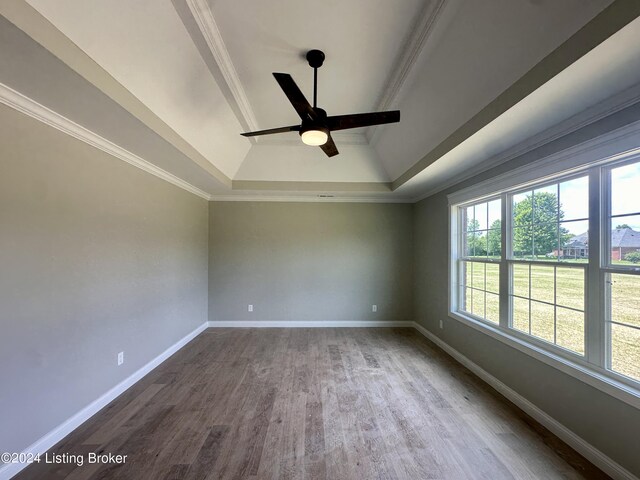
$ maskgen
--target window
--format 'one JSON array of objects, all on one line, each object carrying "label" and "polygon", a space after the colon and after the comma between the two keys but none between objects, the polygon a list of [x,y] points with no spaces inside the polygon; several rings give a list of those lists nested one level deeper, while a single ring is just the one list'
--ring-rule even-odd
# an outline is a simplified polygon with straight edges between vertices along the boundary
[{"label": "window", "polygon": [[606,272],[608,316],[607,329],[609,340],[608,365],[613,371],[640,381],[640,277],[637,270],[640,265],[640,196],[638,192],[640,185],[640,161],[611,168],[609,172],[609,185],[610,199],[607,225],[609,230],[607,237],[610,242],[607,249],[609,267]]},{"label": "window", "polygon": [[460,303],[462,310],[477,317],[495,323],[499,323],[499,263],[501,256],[501,201],[499,199],[488,202],[479,203],[467,206],[461,212],[462,227],[459,240],[462,246],[463,254],[459,262],[460,294]]},{"label": "window", "polygon": [[[640,192],[640,156],[628,154],[609,160],[595,159],[586,166],[577,165],[554,178],[552,171],[537,181],[534,167],[525,172],[526,181],[512,180],[518,187],[510,188],[506,179],[491,180],[490,184],[503,184],[502,188],[491,190],[482,185],[450,196],[452,223],[450,310],[453,316],[501,338],[532,348],[536,352],[548,352],[551,358],[566,359],[583,373],[587,367],[598,378],[612,379],[619,385],[632,386],[640,395]],[[471,198],[466,201],[451,201],[457,196]],[[550,160],[544,172],[554,168]]]},{"label": "window", "polygon": [[[512,218],[509,227],[511,235],[511,253],[509,261],[510,283],[509,303],[511,307],[510,326],[519,331],[584,356],[585,332],[585,273],[588,254],[588,207],[589,203],[588,176],[580,177],[544,185],[509,194]],[[575,263],[571,267],[562,263]]]}]

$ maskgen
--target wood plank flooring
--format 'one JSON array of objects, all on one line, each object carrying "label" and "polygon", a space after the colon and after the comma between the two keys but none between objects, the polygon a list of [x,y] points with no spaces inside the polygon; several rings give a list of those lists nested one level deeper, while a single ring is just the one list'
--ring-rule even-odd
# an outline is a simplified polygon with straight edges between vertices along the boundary
[{"label": "wood plank flooring", "polygon": [[550,479],[609,478],[412,329],[372,328],[367,329],[321,328],[315,329],[209,329],[52,449],[51,453],[84,454],[99,452],[128,455],[125,465],[32,465],[15,477],[20,480],[147,479],[151,480],[276,479]]}]

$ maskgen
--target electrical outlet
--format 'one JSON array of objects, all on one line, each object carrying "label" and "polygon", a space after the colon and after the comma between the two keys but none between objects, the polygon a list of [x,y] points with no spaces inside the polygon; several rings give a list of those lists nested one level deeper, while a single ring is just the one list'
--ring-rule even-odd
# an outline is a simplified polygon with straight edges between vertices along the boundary
[{"label": "electrical outlet", "polygon": [[122,365],[124,362],[124,352],[120,352],[118,353],[117,362],[118,366]]},{"label": "electrical outlet", "polygon": [[439,323],[439,328],[442,329],[443,329],[443,320],[440,320]]},{"label": "electrical outlet", "polygon": [[253,306],[254,305],[250,304],[248,306],[248,312],[253,312]]},{"label": "electrical outlet", "polygon": [[372,305],[372,312],[377,312],[377,305]]}]

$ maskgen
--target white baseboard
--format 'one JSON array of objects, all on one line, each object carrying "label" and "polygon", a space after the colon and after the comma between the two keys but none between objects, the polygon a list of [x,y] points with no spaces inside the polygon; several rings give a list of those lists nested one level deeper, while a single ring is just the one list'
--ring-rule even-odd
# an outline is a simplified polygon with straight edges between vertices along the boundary
[{"label": "white baseboard", "polygon": [[415,322],[409,321],[314,321],[261,321],[209,321],[207,325],[211,328],[312,328],[357,327],[413,327]]},{"label": "white baseboard", "polygon": [[[103,408],[150,372],[160,364],[174,354],[207,328],[207,322],[205,322],[131,375],[90,404],[42,437],[24,450],[23,453],[30,454],[43,454]],[[0,468],[0,480],[8,480],[28,466],[28,464],[14,463],[6,464]]]},{"label": "white baseboard", "polygon": [[456,360],[537,421],[592,463],[616,480],[639,480],[633,474],[543,411],[528,400],[513,390],[428,330],[413,321],[414,328]]}]

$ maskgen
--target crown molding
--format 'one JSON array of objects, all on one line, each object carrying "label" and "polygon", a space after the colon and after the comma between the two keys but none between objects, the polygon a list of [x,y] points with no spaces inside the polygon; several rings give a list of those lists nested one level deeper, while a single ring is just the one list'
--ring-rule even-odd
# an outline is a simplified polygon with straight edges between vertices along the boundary
[{"label": "crown molding", "polygon": [[209,200],[211,196],[207,193],[136,155],[65,117],[5,85],[0,82],[0,103],[8,106],[21,113],[41,122],[83,142],[107,153],[123,161],[189,192],[205,199]]},{"label": "crown molding", "polygon": [[[401,54],[395,63],[382,94],[377,103],[375,111],[382,111],[390,109],[395,103],[407,79],[432,33],[436,24],[442,13],[447,0],[433,0],[426,3],[413,25],[400,50]],[[370,144],[374,145],[378,141],[380,129],[375,126],[368,128],[366,134]]]},{"label": "crown molding", "polygon": [[251,131],[259,129],[255,116],[251,107],[247,96],[234,66],[207,0],[186,0],[189,9],[217,65],[232,96],[229,100],[235,103],[244,121]]},{"label": "crown molding", "polygon": [[522,156],[556,140],[572,133],[640,102],[640,83],[611,97],[523,141],[474,167],[465,170],[465,173],[440,184],[415,197],[413,201],[418,202],[433,195],[480,174],[492,168]]},{"label": "crown molding", "polygon": [[215,202],[275,202],[308,203],[387,203],[391,204],[402,203],[413,203],[413,200],[405,197],[393,197],[383,196],[378,197],[368,196],[364,197],[350,196],[337,196],[324,194],[303,196],[299,195],[293,195],[289,196],[283,195],[247,195],[239,194],[237,195],[214,195],[210,196],[210,201]]},{"label": "crown molding", "polygon": [[282,181],[260,180],[233,180],[232,187],[233,190],[265,191],[312,192],[356,192],[379,193],[391,193],[390,182],[329,182],[307,181]]}]

